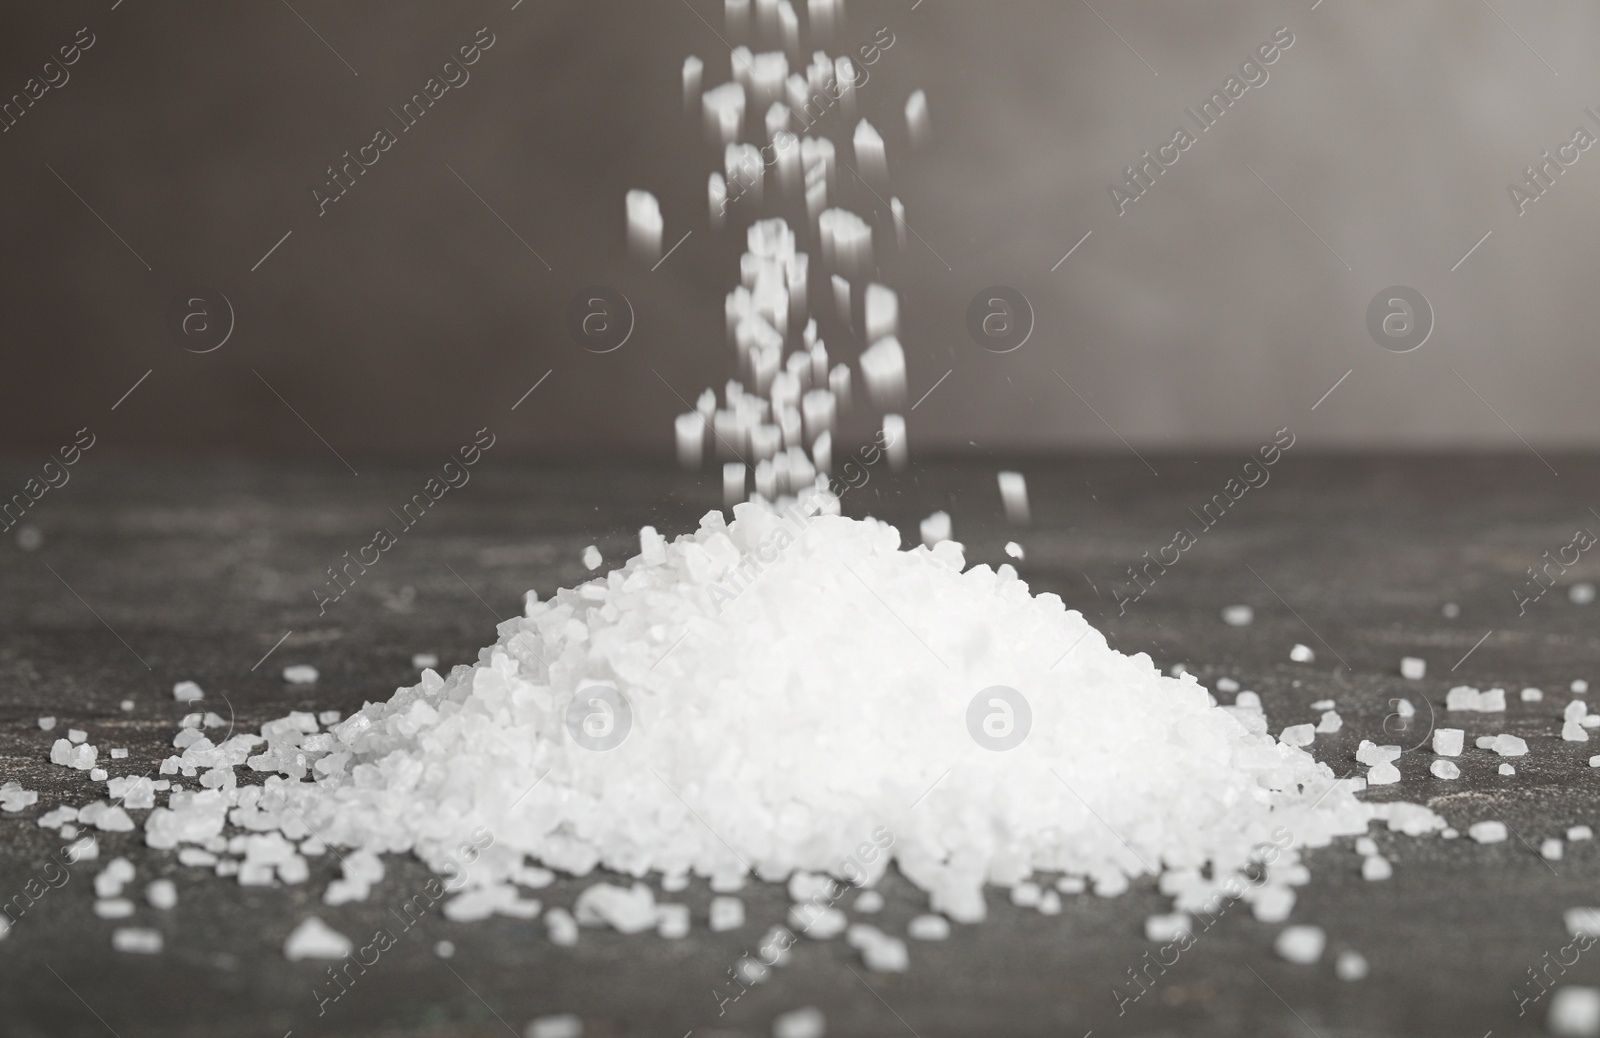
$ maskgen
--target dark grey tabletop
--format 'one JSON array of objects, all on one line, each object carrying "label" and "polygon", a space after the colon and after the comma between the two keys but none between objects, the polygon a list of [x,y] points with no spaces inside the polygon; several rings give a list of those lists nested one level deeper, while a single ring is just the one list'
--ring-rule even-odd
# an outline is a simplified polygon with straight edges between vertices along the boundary
[{"label": "dark grey tabletop", "polygon": [[[1133,457],[1006,460],[1028,474],[1034,524],[1019,530],[1002,521],[994,463],[922,464],[902,476],[878,475],[847,503],[910,530],[935,507],[950,510],[970,561],[1002,562],[1007,539],[1024,544],[1023,578],[1085,612],[1121,649],[1260,691],[1272,728],[1309,719],[1309,702],[1336,696],[1346,727],[1311,748],[1343,773],[1360,738],[1414,744],[1453,683],[1510,689],[1507,715],[1452,715],[1470,736],[1508,730],[1531,746],[1507,778],[1489,753],[1468,749],[1449,787],[1428,777],[1426,750],[1402,759],[1403,782],[1373,794],[1429,803],[1458,827],[1498,817],[1515,837],[1494,846],[1374,833],[1395,875],[1366,883],[1348,840],[1316,852],[1293,916],[1368,957],[1370,977],[1340,982],[1331,965],[1291,966],[1272,953],[1273,927],[1231,910],[1120,1017],[1112,990],[1149,948],[1141,921],[1167,904],[1147,880],[1120,898],[1070,897],[1054,919],[990,895],[990,919],[937,943],[912,942],[910,973],[870,974],[843,941],[802,943],[790,964],[717,1014],[729,967],[788,906],[780,888],[747,886],[745,929],[709,934],[704,883],[678,896],[696,911],[694,932],[681,942],[586,929],[576,948],[553,947],[541,922],[450,923],[435,913],[408,931],[322,1016],[313,992],[324,966],[285,961],[281,945],[292,926],[312,911],[361,941],[392,922],[386,907],[427,879],[416,862],[395,860],[368,902],[329,908],[319,902],[334,863],[319,859],[307,885],[248,889],[143,846],[142,833],[101,835],[102,854],[20,914],[0,950],[0,1030],[7,1035],[505,1035],[540,1014],[579,1013],[590,1036],[768,1035],[775,1015],[809,1003],[825,1009],[830,1036],[1099,1035],[1479,1036],[1542,1033],[1548,994],[1519,1014],[1513,987],[1537,995],[1529,976],[1568,945],[1562,910],[1599,901],[1600,845],[1572,843],[1562,861],[1545,863],[1532,848],[1576,823],[1600,824],[1600,781],[1587,765],[1592,745],[1560,741],[1560,714],[1573,678],[1600,681],[1594,606],[1573,605],[1561,585],[1519,613],[1513,590],[1582,528],[1600,532],[1599,458],[1550,457],[1558,477],[1531,455],[1363,460],[1287,456],[1121,617],[1110,599],[1130,563],[1163,544],[1245,459],[1150,457],[1151,469]],[[496,459],[438,505],[354,589],[319,618],[313,595],[340,554],[361,544],[430,473],[428,466],[304,463],[132,459],[91,456],[28,513],[43,545],[0,549],[0,776],[41,792],[38,806],[0,817],[0,895],[10,902],[62,842],[35,822],[42,811],[94,795],[84,774],[50,764],[41,714],[131,750],[130,766],[156,768],[183,713],[170,688],[186,677],[226,696],[244,727],[302,708],[351,710],[413,681],[412,653],[437,652],[444,666],[473,660],[530,586],[544,594],[587,577],[578,555],[591,542],[613,563],[634,552],[639,525],[683,533],[716,501],[716,483],[664,468],[599,464],[531,468]],[[92,874],[116,853],[133,859],[142,884],[161,875],[178,879],[179,906],[165,914],[141,906],[133,922],[163,930],[166,950],[152,957],[112,951],[113,922],[93,916]],[[896,933],[925,905],[918,892],[891,873],[879,924]],[[1585,955],[1559,976],[1560,983],[1600,983],[1600,959]],[[1390,700],[1405,693],[1420,706],[1413,729],[1397,735]],[[303,661],[322,672],[314,689],[284,685],[281,667]],[[568,905],[593,876],[542,891],[546,905]],[[1252,626],[1225,626],[1218,611],[1232,602],[1256,607]],[[23,484],[34,466],[24,458],[0,466],[4,487]],[[1398,676],[1401,655],[1429,660],[1423,682]],[[1594,579],[1600,570],[1587,556],[1561,580]],[[1288,660],[1296,641],[1316,649],[1314,664]],[[1546,690],[1542,704],[1517,700],[1527,684]],[[432,951],[446,937],[459,949],[448,962]]]}]

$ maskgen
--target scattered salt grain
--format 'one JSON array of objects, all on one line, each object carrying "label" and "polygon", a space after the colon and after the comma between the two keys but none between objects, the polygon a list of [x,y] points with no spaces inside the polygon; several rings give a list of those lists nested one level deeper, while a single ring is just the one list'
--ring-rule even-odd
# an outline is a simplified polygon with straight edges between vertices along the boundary
[{"label": "scattered salt grain", "polygon": [[1281,732],[1280,741],[1285,745],[1299,747],[1311,745],[1315,738],[1316,729],[1310,724],[1301,724],[1287,727]]},{"label": "scattered salt grain", "polygon": [[1358,746],[1356,757],[1357,762],[1370,766],[1376,766],[1397,760],[1402,755],[1402,747],[1395,745],[1389,745],[1379,746],[1368,740],[1362,740]]},{"label": "scattered salt grain", "polygon": [[920,522],[920,536],[924,545],[931,547],[941,542],[950,540],[952,536],[952,525],[950,516],[945,511],[936,511]]},{"label": "scattered salt grain", "polygon": [[311,916],[302,921],[288,936],[284,945],[284,954],[291,962],[310,958],[327,959],[340,959],[351,953],[354,947],[350,939],[334,930],[317,917]]},{"label": "scattered salt grain", "polygon": [[909,953],[905,942],[867,924],[858,923],[850,925],[845,935],[847,942],[861,953],[864,964],[871,970],[877,972],[905,972],[909,967]]},{"label": "scattered salt grain", "polygon": [[1587,825],[1578,825],[1567,829],[1566,834],[1566,839],[1570,842],[1589,840],[1593,838],[1593,831],[1591,827]]},{"label": "scattered salt grain", "polygon": [[1600,988],[1570,985],[1558,988],[1552,997],[1546,1024],[1550,1033],[1558,1038],[1593,1038],[1600,1035]]},{"label": "scattered salt grain", "polygon": [[1310,708],[1314,711],[1327,711],[1335,709],[1336,705],[1335,701],[1331,699],[1323,699],[1312,702]]},{"label": "scattered salt grain", "polygon": [[1350,982],[1358,981],[1368,976],[1369,968],[1367,961],[1360,953],[1352,950],[1344,950],[1337,955],[1335,966],[1335,973],[1339,980]]},{"label": "scattered salt grain", "polygon": [[1568,593],[1569,600],[1574,604],[1585,605],[1593,603],[1596,597],[1596,589],[1594,584],[1587,582],[1578,582],[1570,586]]},{"label": "scattered salt grain", "polygon": [[1306,663],[1314,662],[1315,658],[1315,653],[1311,648],[1303,644],[1297,643],[1291,648],[1290,655],[1291,662]]},{"label": "scattered salt grain", "polygon": [[1361,871],[1363,878],[1368,881],[1380,881],[1389,879],[1392,875],[1393,871],[1391,863],[1380,855],[1373,855],[1363,859]]},{"label": "scattered salt grain", "polygon": [[719,896],[712,899],[710,906],[710,928],[714,933],[741,928],[745,922],[745,910],[743,902],[738,898],[727,896]]},{"label": "scattered salt grain", "polygon": [[38,792],[27,790],[14,780],[8,780],[0,784],[0,809],[8,813],[15,813],[38,802]]},{"label": "scattered salt grain", "polygon": [[1552,837],[1541,841],[1540,851],[1541,857],[1549,861],[1557,861],[1562,860],[1564,853],[1564,844],[1560,839]]},{"label": "scattered salt grain", "polygon": [[1030,520],[1030,515],[1026,483],[1023,473],[1011,471],[1000,471],[997,476],[1000,493],[1008,522],[1017,525],[1027,525]]},{"label": "scattered salt grain", "polygon": [[46,731],[51,731],[56,727],[57,719],[53,716],[43,716],[38,719],[38,725],[41,730]]},{"label": "scattered salt grain", "polygon": [[124,927],[113,930],[112,943],[113,950],[126,953],[145,954],[157,954],[161,952],[164,943],[162,934],[155,929],[132,927]]},{"label": "scattered salt grain", "polygon": [[1468,829],[1468,835],[1474,840],[1483,844],[1502,842],[1507,839],[1507,828],[1503,822],[1497,821],[1485,821],[1472,824]]},{"label": "scattered salt grain", "polygon": [[1279,934],[1274,943],[1274,948],[1281,957],[1290,962],[1305,965],[1317,962],[1322,956],[1326,941],[1325,933],[1320,927],[1309,925],[1295,925],[1287,927]]},{"label": "scattered salt grain", "polygon": [[1354,848],[1358,854],[1364,856],[1370,856],[1378,854],[1378,849],[1375,841],[1369,837],[1364,836],[1359,838],[1355,841]]},{"label": "scattered salt grain", "polygon": [[1501,712],[1505,710],[1505,689],[1494,688],[1485,692],[1465,685],[1453,687],[1447,692],[1446,703],[1446,711]]},{"label": "scattered salt grain", "polygon": [[1513,765],[1506,763],[1501,763],[1498,768],[1498,773],[1502,776],[1514,776],[1517,772]]},{"label": "scattered salt grain", "polygon": [[1038,905],[1038,909],[1041,914],[1051,916],[1060,914],[1062,907],[1062,902],[1059,894],[1053,890],[1043,892]]},{"label": "scattered salt grain", "polygon": [[1144,931],[1147,940],[1158,943],[1167,943],[1175,940],[1180,936],[1191,932],[1191,920],[1185,912],[1150,916],[1145,920]]},{"label": "scattered salt grain", "polygon": [[169,910],[177,905],[177,894],[176,887],[173,881],[169,879],[159,879],[152,882],[147,886],[145,891],[147,900],[152,907],[161,910]]},{"label": "scattered salt grain", "polygon": [[123,699],[120,704],[120,709],[125,712],[132,712],[135,708],[135,702],[131,699]]},{"label": "scattered salt grain", "polygon": [[571,946],[577,943],[579,935],[578,924],[566,910],[559,908],[554,908],[543,915],[550,941],[559,946]]},{"label": "scattered salt grain", "polygon": [[453,957],[456,949],[454,942],[444,939],[436,942],[433,949],[435,955],[440,958],[448,959]]},{"label": "scattered salt grain", "polygon": [[1450,760],[1442,759],[1436,759],[1430,765],[1430,772],[1439,779],[1448,780],[1458,779],[1461,773],[1459,767]]},{"label": "scattered salt grain", "polygon": [[1237,627],[1249,626],[1253,621],[1254,615],[1252,606],[1240,604],[1227,606],[1221,611],[1221,617],[1227,625]]},{"label": "scattered salt grain", "polygon": [[1218,691],[1226,693],[1234,693],[1239,691],[1241,687],[1238,682],[1230,677],[1223,676],[1217,679],[1215,683],[1215,687]]},{"label": "scattered salt grain", "polygon": [[774,1020],[772,1027],[772,1038],[822,1038],[826,1033],[826,1020],[822,1011],[814,1007],[805,1007],[781,1015]]},{"label": "scattered salt grain", "polygon": [[85,743],[87,739],[87,732],[79,729],[68,729],[67,738],[70,743],[74,745],[80,745]]},{"label": "scattered salt grain", "polygon": [[875,914],[883,909],[885,902],[883,896],[875,890],[865,890],[858,895],[852,905],[854,911],[864,914]]},{"label": "scattered salt grain", "polygon": [[524,1030],[524,1038],[581,1038],[584,1032],[583,1020],[575,1014],[559,1014],[540,1017],[531,1021]]},{"label": "scattered salt grain", "polygon": [[665,939],[679,940],[687,937],[691,927],[690,912],[687,905],[675,903],[658,903],[657,908],[657,917],[656,930],[658,935]]},{"label": "scattered salt grain", "polygon": [[1341,730],[1343,724],[1342,719],[1337,712],[1329,710],[1322,713],[1321,717],[1316,727],[1316,731],[1320,733],[1335,733]]},{"label": "scattered salt grain", "polygon": [[1569,688],[1572,693],[1577,694],[1584,694],[1588,691],[1589,685],[1587,681],[1583,679],[1575,679],[1570,684]]},{"label": "scattered salt grain", "polygon": [[1020,544],[1014,541],[1008,541],[1004,547],[1004,551],[1010,557],[1019,560],[1024,559],[1024,549]]},{"label": "scattered salt grain", "polygon": [[182,681],[175,684],[173,690],[174,699],[179,702],[193,702],[203,699],[203,693],[199,685],[192,681]]},{"label": "scattered salt grain", "polygon": [[1528,749],[1526,741],[1518,737],[1507,734],[1499,734],[1494,737],[1487,748],[1493,752],[1503,757],[1511,757],[1527,755]]},{"label": "scattered salt grain", "polygon": [[129,754],[128,748],[110,748],[109,754],[111,759],[126,759]]},{"label": "scattered salt grain", "polygon": [[1524,687],[1520,693],[1520,699],[1524,702],[1538,702],[1543,700],[1543,691],[1536,687]]},{"label": "scattered salt grain", "polygon": [[588,570],[593,571],[599,568],[603,561],[602,555],[596,546],[591,544],[584,549],[582,553],[582,563]]},{"label": "scattered salt grain", "polygon": [[95,900],[94,907],[94,912],[97,917],[105,919],[116,919],[132,917],[134,911],[134,905],[132,901],[124,898],[103,898]]},{"label": "scattered salt grain", "polygon": [[1399,782],[1401,776],[1399,770],[1391,763],[1385,762],[1374,766],[1367,772],[1367,782],[1369,786],[1377,785],[1392,784]]},{"label": "scattered salt grain", "polygon": [[1259,711],[1263,708],[1259,696],[1253,691],[1245,690],[1238,693],[1234,705],[1240,708]]},{"label": "scattered salt grain", "polygon": [[1403,677],[1410,680],[1421,680],[1426,674],[1426,662],[1423,658],[1407,656],[1400,660],[1400,672]]},{"label": "scattered salt grain", "polygon": [[284,667],[281,675],[286,682],[300,685],[313,684],[317,681],[319,674],[316,667],[306,664],[296,664]]}]

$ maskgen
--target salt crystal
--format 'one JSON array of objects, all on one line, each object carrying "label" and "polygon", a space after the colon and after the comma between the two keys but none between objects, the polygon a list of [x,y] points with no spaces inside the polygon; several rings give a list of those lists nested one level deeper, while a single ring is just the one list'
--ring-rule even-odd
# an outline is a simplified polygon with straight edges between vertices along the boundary
[{"label": "salt crystal", "polygon": [[742,927],[745,922],[745,911],[743,902],[736,897],[720,896],[712,899],[710,907],[710,929],[715,933]]},{"label": "salt crystal", "polygon": [[1593,831],[1591,827],[1587,825],[1579,825],[1568,828],[1565,835],[1567,840],[1572,842],[1593,839]]},{"label": "salt crystal", "polygon": [[1337,712],[1330,710],[1323,713],[1316,727],[1316,731],[1320,733],[1335,733],[1341,730],[1343,725],[1342,719]]},{"label": "salt crystal", "polygon": [[946,940],[950,935],[949,921],[942,916],[933,914],[924,914],[911,918],[907,928],[908,936],[918,940]]},{"label": "salt crystal", "polygon": [[687,905],[672,903],[660,903],[656,905],[657,915],[656,932],[662,938],[676,940],[685,938],[689,934],[691,926],[690,912]]},{"label": "salt crystal", "polygon": [[909,95],[905,105],[905,114],[909,138],[913,144],[920,147],[926,144],[930,136],[930,125],[927,100],[924,90],[919,88]]},{"label": "salt crystal", "polygon": [[[653,263],[660,259],[664,224],[659,203],[653,194],[647,191],[635,189],[627,192],[625,196],[625,205],[627,229],[630,251],[642,262]],[[758,159],[756,168],[758,178],[760,168]]]},{"label": "salt crystal", "polygon": [[306,664],[298,664],[285,667],[282,672],[283,679],[287,682],[300,685],[313,684],[318,680],[318,670],[313,666]]},{"label": "salt crystal", "polygon": [[1358,981],[1365,978],[1369,971],[1367,960],[1359,953],[1352,950],[1344,950],[1337,955],[1335,966],[1335,973],[1339,980],[1350,982]]},{"label": "salt crystal", "polygon": [[1246,690],[1238,693],[1234,704],[1237,708],[1259,711],[1263,708],[1258,694],[1252,691]]},{"label": "salt crystal", "polygon": [[135,708],[135,702],[130,699],[123,699],[120,704],[120,709],[125,712],[132,712]]},{"label": "salt crystal", "polygon": [[180,681],[174,685],[173,692],[174,699],[179,702],[194,702],[203,698],[203,693],[199,685],[192,681]]},{"label": "salt crystal", "polygon": [[138,954],[159,954],[163,947],[163,937],[160,931],[147,928],[123,927],[114,930],[112,936],[112,949],[119,952]]},{"label": "salt crystal", "polygon": [[291,962],[310,958],[327,959],[340,959],[350,954],[354,947],[353,941],[334,930],[317,917],[311,916],[302,921],[288,936],[284,945],[284,954]]},{"label": "salt crystal", "polygon": [[1430,765],[1430,771],[1435,777],[1445,780],[1453,780],[1459,778],[1461,773],[1459,767],[1451,761],[1443,759],[1436,759]]},{"label": "salt crystal", "polygon": [[126,759],[130,752],[125,748],[111,748],[109,754],[111,759]]},{"label": "salt crystal", "polygon": [[1390,878],[1393,872],[1392,865],[1384,858],[1378,855],[1374,855],[1364,858],[1361,871],[1363,878],[1368,881],[1381,881]]},{"label": "salt crystal", "polygon": [[1518,737],[1507,734],[1499,734],[1493,738],[1488,748],[1502,757],[1522,756],[1527,754],[1528,748],[1526,741]]},{"label": "salt crystal", "polygon": [[1299,747],[1309,746],[1314,740],[1316,730],[1310,723],[1286,727],[1281,733],[1280,740],[1284,745]]},{"label": "salt crystal", "polygon": [[822,1038],[826,1033],[826,1021],[822,1011],[814,1007],[805,1007],[781,1015],[774,1020],[772,1027],[772,1038]]},{"label": "salt crystal", "polygon": [[527,1025],[524,1032],[525,1038],[582,1038],[584,1027],[582,1019],[574,1014],[556,1014],[536,1018]]},{"label": "salt crystal", "polygon": [[1574,604],[1585,605],[1593,603],[1596,597],[1596,589],[1594,584],[1587,582],[1578,582],[1570,586],[1568,593],[1569,600]]},{"label": "salt crystal", "polygon": [[1588,690],[1589,686],[1587,681],[1583,679],[1575,679],[1570,684],[1569,688],[1572,693],[1577,694],[1585,694]]},{"label": "salt crystal", "polygon": [[38,725],[41,730],[46,731],[50,731],[54,729],[57,722],[55,716],[43,716],[38,719]]},{"label": "salt crystal", "polygon": [[1497,821],[1483,821],[1471,825],[1468,829],[1468,835],[1474,840],[1480,843],[1493,843],[1505,841],[1507,837],[1507,828],[1503,822]]},{"label": "salt crystal", "polygon": [[551,942],[559,946],[571,946],[577,943],[579,935],[578,924],[566,910],[559,908],[554,908],[544,914],[544,919]]},{"label": "salt crystal", "polygon": [[1358,838],[1355,842],[1354,846],[1357,853],[1363,856],[1370,856],[1378,854],[1378,849],[1375,841],[1369,837],[1364,836]]},{"label": "salt crystal", "polygon": [[599,568],[603,561],[601,553],[596,546],[591,544],[584,549],[582,553],[582,563],[588,570],[593,571]]},{"label": "salt crystal", "polygon": [[1421,680],[1426,674],[1426,661],[1420,657],[1408,657],[1401,658],[1400,665],[1400,672],[1403,677],[1410,680]]},{"label": "salt crystal", "polygon": [[1307,663],[1314,662],[1315,658],[1314,650],[1303,644],[1297,643],[1291,648],[1290,657],[1291,661],[1302,663]]},{"label": "salt crystal", "polygon": [[1600,1035],[1600,988],[1570,985],[1557,988],[1553,994],[1546,1022],[1546,1026],[1550,1033],[1558,1038],[1593,1038]]},{"label": "salt crystal", "polygon": [[1498,768],[1498,773],[1502,776],[1512,776],[1516,774],[1515,766],[1505,763],[1501,763]]},{"label": "salt crystal", "polygon": [[1223,621],[1230,626],[1239,627],[1251,625],[1254,617],[1253,608],[1248,605],[1240,604],[1224,607],[1221,613]]},{"label": "salt crystal", "polygon": [[1025,477],[1020,472],[1008,471],[1000,471],[997,476],[1000,493],[1008,522],[1018,525],[1026,525],[1031,521]]},{"label": "salt crystal", "polygon": [[69,729],[67,736],[68,740],[71,744],[78,745],[85,743],[87,739],[87,735],[86,731],[78,729]]},{"label": "salt crystal", "polygon": [[1174,913],[1170,914],[1150,916],[1145,920],[1144,931],[1147,940],[1158,943],[1166,943],[1176,940],[1179,936],[1191,933],[1191,921],[1187,913]]},{"label": "salt crystal", "polygon": [[1021,545],[1013,541],[1008,541],[1004,547],[1004,551],[1009,557],[1020,560],[1024,559],[1024,551]]},{"label": "salt crystal", "polygon": [[945,511],[936,511],[922,521],[920,525],[920,533],[923,544],[930,547],[940,542],[950,540],[952,535],[952,525],[950,516]]},{"label": "salt crystal", "polygon": [[1541,689],[1534,687],[1524,687],[1520,693],[1520,699],[1524,702],[1535,702],[1542,701],[1543,697],[1543,693]]},{"label": "salt crystal", "polygon": [[1549,861],[1560,861],[1564,855],[1564,844],[1560,839],[1551,837],[1542,841],[1540,847],[1540,856]]},{"label": "salt crystal", "polygon": [[440,958],[447,959],[452,958],[456,950],[454,942],[444,939],[436,942],[433,949],[435,955]]},{"label": "salt crystal", "polygon": [[1217,691],[1225,693],[1234,693],[1239,691],[1241,687],[1237,681],[1229,677],[1224,676],[1217,679],[1214,684]]},{"label": "salt crystal", "polygon": [[105,898],[94,901],[94,915],[104,919],[114,919],[131,917],[135,911],[132,901],[122,898]]},{"label": "salt crystal", "polygon": [[865,914],[874,914],[882,910],[885,904],[883,896],[875,890],[867,890],[861,892],[856,898],[852,906],[854,911]]},{"label": "salt crystal", "polygon": [[1368,771],[1367,780],[1369,786],[1396,783],[1400,780],[1400,772],[1393,764],[1385,762],[1375,765]]},{"label": "salt crystal", "polygon": [[169,910],[176,906],[177,900],[176,886],[171,879],[159,879],[150,883],[146,888],[146,897],[151,906],[160,910]]},{"label": "salt crystal", "polygon": [[1310,925],[1295,925],[1284,928],[1275,940],[1274,948],[1281,957],[1290,962],[1303,965],[1314,963],[1321,958],[1326,942],[1325,932],[1319,927]]}]

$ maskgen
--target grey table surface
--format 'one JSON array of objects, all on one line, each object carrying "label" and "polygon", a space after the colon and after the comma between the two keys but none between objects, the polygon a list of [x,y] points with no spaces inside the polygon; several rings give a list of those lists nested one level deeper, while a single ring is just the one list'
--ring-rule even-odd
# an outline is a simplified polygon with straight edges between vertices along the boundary
[{"label": "grey table surface", "polygon": [[[831,1035],[1152,1035],[1481,1036],[1541,1033],[1550,994],[1520,1010],[1513,987],[1538,995],[1528,976],[1567,946],[1562,910],[1599,901],[1600,844],[1572,843],[1561,862],[1544,862],[1532,848],[1576,823],[1600,824],[1592,746],[1560,740],[1560,715],[1575,677],[1600,682],[1595,605],[1574,605],[1560,585],[1520,613],[1512,591],[1582,528],[1600,530],[1599,458],[1527,455],[1367,459],[1302,455],[1283,458],[1266,486],[1249,492],[1123,616],[1111,604],[1111,588],[1237,472],[1244,458],[1112,457],[1009,459],[1030,478],[1032,526],[1007,526],[994,484],[998,461],[920,464],[905,474],[878,473],[846,503],[909,530],[935,507],[950,510],[970,561],[1001,562],[1007,539],[1026,546],[1023,579],[1081,609],[1121,649],[1260,691],[1273,729],[1314,718],[1310,702],[1335,697],[1346,726],[1311,749],[1343,773],[1359,740],[1419,742],[1453,683],[1511,689],[1507,714],[1451,716],[1471,736],[1511,731],[1532,748],[1506,778],[1490,753],[1468,749],[1457,783],[1431,779],[1426,748],[1401,758],[1402,782],[1372,795],[1429,803],[1457,826],[1501,818],[1515,838],[1494,846],[1374,833],[1395,875],[1366,883],[1349,840],[1308,854],[1312,872],[1293,914],[1371,961],[1365,981],[1338,981],[1330,962],[1291,966],[1271,951],[1276,930],[1233,908],[1122,1015],[1111,991],[1150,948],[1141,921],[1167,904],[1147,880],[1119,898],[1072,897],[1053,919],[989,893],[990,919],[938,943],[913,942],[909,973],[870,974],[843,941],[803,943],[790,964],[717,1012],[730,966],[787,907],[780,888],[751,884],[746,928],[712,935],[704,924],[710,892],[699,882],[681,896],[696,912],[693,935],[680,942],[586,930],[576,948],[553,947],[541,923],[502,919],[459,925],[430,914],[322,1014],[313,991],[324,967],[283,958],[288,930],[313,911],[352,937],[395,925],[386,908],[428,878],[416,861],[396,858],[369,902],[326,908],[319,898],[335,864],[325,856],[304,886],[247,889],[143,846],[142,833],[102,835],[102,855],[24,911],[0,945],[0,1031],[7,1035],[502,1035],[543,1014],[579,1013],[591,1036],[767,1035],[776,1014],[807,1004],[825,1009]],[[250,728],[292,709],[354,709],[413,681],[412,653],[437,652],[444,666],[473,660],[530,586],[545,594],[586,578],[579,552],[593,542],[615,563],[633,552],[640,524],[681,533],[718,502],[713,478],[635,464],[522,465],[495,458],[441,502],[344,598],[319,617],[313,593],[341,553],[366,542],[435,467],[358,461],[359,477],[325,459],[273,463],[219,458],[127,458],[104,453],[81,461],[70,484],[47,493],[27,515],[43,544],[0,549],[0,776],[41,792],[38,806],[0,817],[0,901],[12,901],[62,843],[36,823],[42,810],[92,799],[85,775],[50,764],[41,714],[132,752],[112,773],[153,771],[185,710],[170,695],[174,681],[194,678]],[[166,914],[141,905],[132,922],[162,930],[166,949],[154,957],[113,952],[110,922],[92,914],[92,873],[117,853],[133,859],[140,878],[175,877],[181,902]],[[896,933],[925,906],[916,889],[891,873],[879,924]],[[1584,954],[1556,981],[1600,984],[1600,955]],[[286,686],[280,668],[301,661],[321,670],[314,688]],[[568,904],[589,880],[563,879],[542,893],[546,905]],[[37,466],[20,458],[0,465],[0,486],[20,486]],[[1256,607],[1252,626],[1225,626],[1218,609],[1235,601]],[[1413,728],[1397,734],[1392,700],[1407,695],[1419,708]],[[1405,682],[1396,670],[1403,654],[1427,658],[1428,677]],[[1600,577],[1587,555],[1560,582]],[[1520,703],[1515,692],[1528,684],[1547,691],[1543,703]],[[1288,660],[1296,641],[1316,649],[1315,663]],[[446,961],[432,951],[441,938],[459,949]]]}]

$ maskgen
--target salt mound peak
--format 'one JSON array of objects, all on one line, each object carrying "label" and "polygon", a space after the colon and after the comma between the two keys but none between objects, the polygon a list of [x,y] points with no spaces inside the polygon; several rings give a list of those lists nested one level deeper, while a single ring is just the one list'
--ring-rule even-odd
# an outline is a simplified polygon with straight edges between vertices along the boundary
[{"label": "salt mound peak", "polygon": [[669,542],[646,526],[638,554],[607,574],[527,607],[471,665],[422,680],[309,739],[286,725],[250,765],[311,781],[270,780],[259,810],[335,844],[377,852],[412,850],[459,888],[496,888],[543,873],[529,863],[583,875],[600,866],[630,875],[695,873],[729,883],[751,871],[770,882],[804,871],[870,884],[893,862],[953,919],[982,918],[984,882],[1012,887],[1039,870],[1089,876],[1101,894],[1122,890],[1130,877],[1158,873],[1181,909],[1201,906],[1219,890],[1257,902],[1257,915],[1282,918],[1305,874],[1299,851],[1364,831],[1375,817],[1415,833],[1443,827],[1441,818],[1415,805],[1368,805],[1304,750],[1272,739],[1259,712],[1217,705],[1192,676],[1163,677],[1145,654],[1124,655],[1054,594],[1032,595],[1010,565],[966,567],[959,544],[900,550],[901,535],[886,523],[754,502],[704,516],[698,530]]}]

